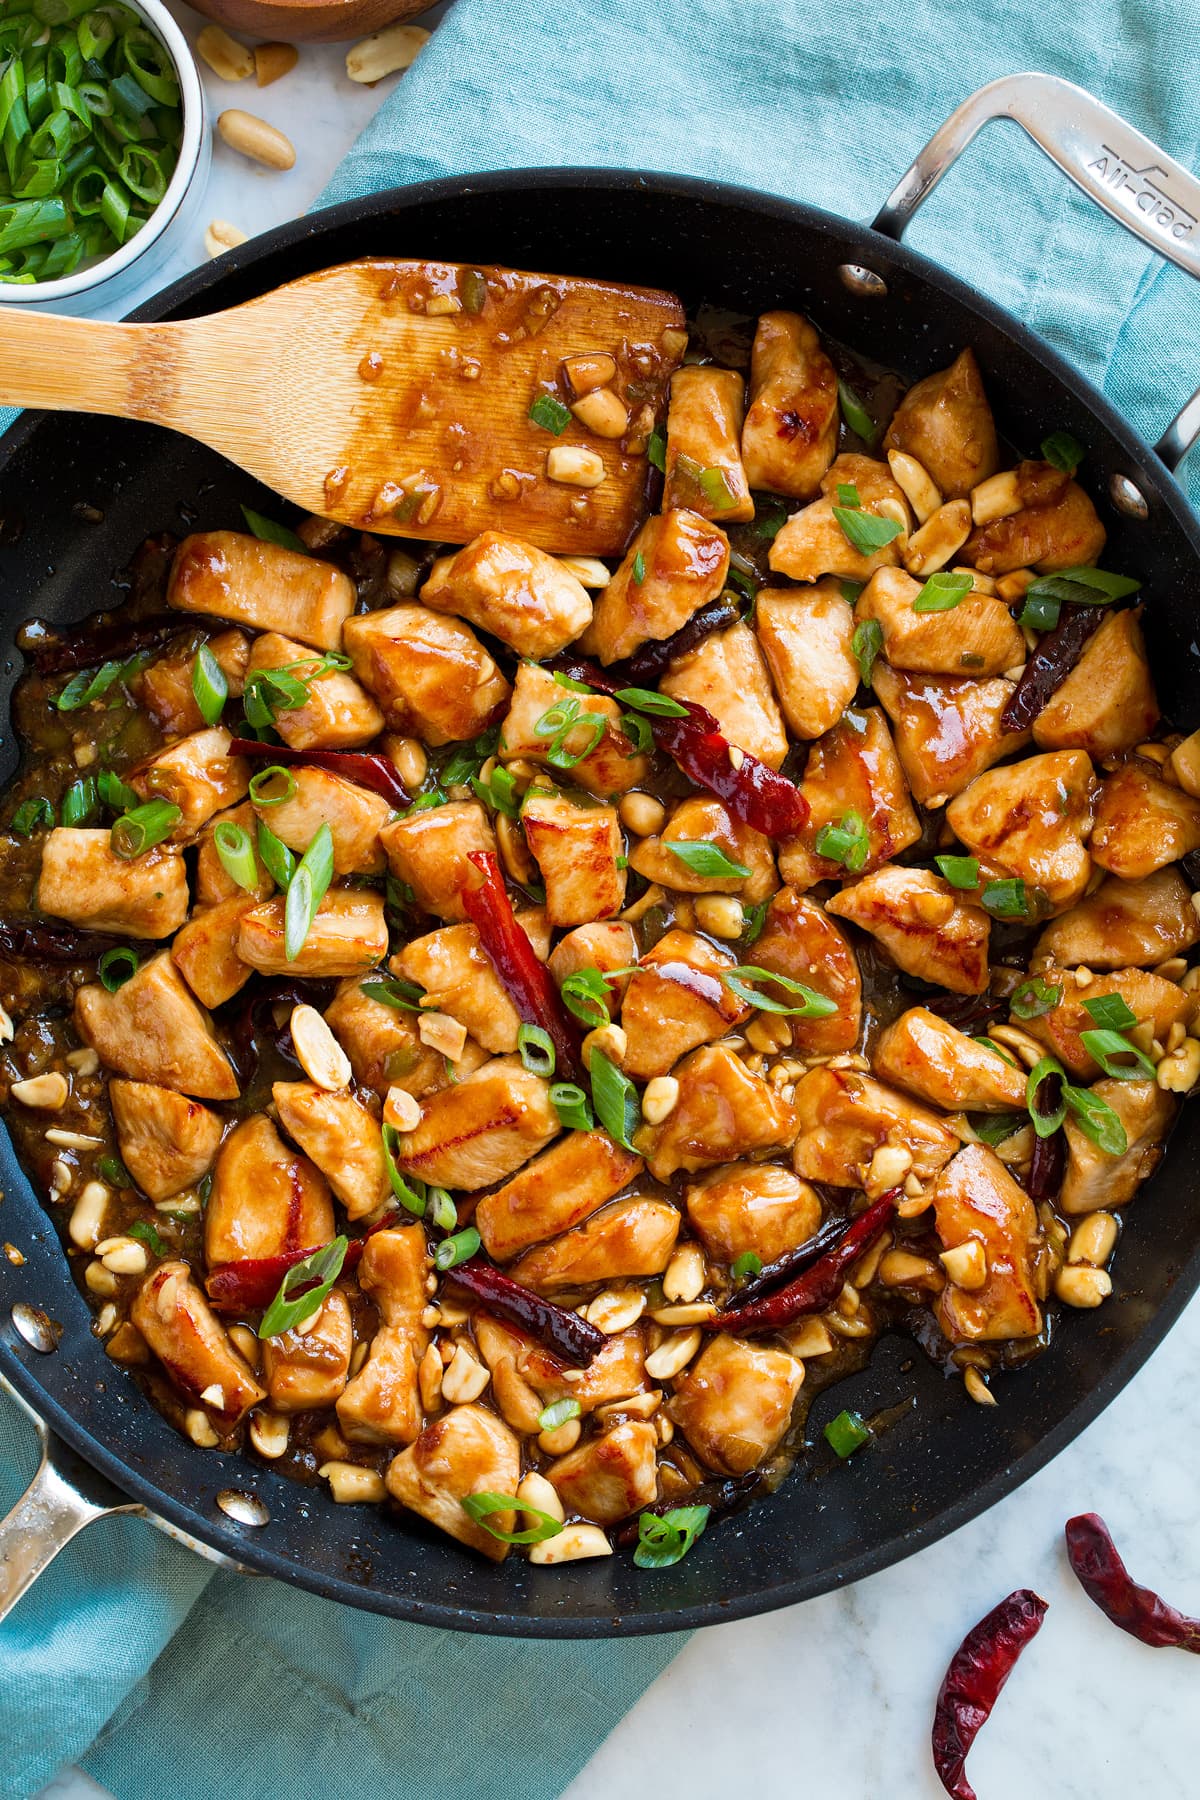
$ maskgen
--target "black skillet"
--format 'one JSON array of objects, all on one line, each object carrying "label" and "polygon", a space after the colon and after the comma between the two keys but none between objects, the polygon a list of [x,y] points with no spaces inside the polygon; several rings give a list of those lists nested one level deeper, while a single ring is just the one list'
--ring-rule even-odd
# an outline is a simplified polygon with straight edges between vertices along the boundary
[{"label": "black skillet", "polygon": [[[845,1405],[869,1415],[912,1397],[915,1403],[869,1452],[820,1476],[801,1464],[777,1494],[710,1531],[677,1568],[642,1574],[625,1554],[544,1571],[516,1558],[497,1568],[411,1522],[369,1508],[340,1507],[262,1466],[195,1448],[168,1425],[103,1353],[50,1221],[5,1143],[0,1148],[3,1236],[25,1254],[19,1269],[0,1257],[0,1376],[50,1427],[51,1458],[0,1538],[0,1608],[79,1526],[117,1504],[144,1512],[200,1548],[353,1605],[445,1627],[548,1637],[673,1630],[751,1614],[809,1597],[888,1565],[969,1520],[1040,1468],[1109,1402],[1157,1345],[1200,1282],[1200,1113],[1187,1112],[1119,1250],[1113,1298],[1100,1310],[1066,1317],[1048,1354],[1003,1382],[1000,1408],[977,1408],[905,1338],[884,1339],[867,1370],[816,1402],[814,1428]],[[1086,94],[1043,75],[999,81],[967,102],[927,147],[872,228],[717,183],[603,171],[518,172],[447,181],[356,201],[276,230],[178,283],[134,316],[178,319],[231,306],[303,274],[362,255],[409,255],[499,263],[654,284],[746,314],[777,305],[800,307],[835,338],[913,379],[944,365],[967,343],[976,347],[1002,431],[1024,450],[1061,427],[1087,445],[1090,488],[1102,496],[1110,566],[1143,575],[1151,649],[1164,708],[1186,730],[1200,723],[1195,657],[1200,630],[1200,527],[1169,473],[1200,426],[1200,404],[1192,402],[1154,453],[1139,442],[1103,398],[1022,325],[898,242],[911,211],[988,117],[1016,117],[1082,188],[1152,247],[1199,274],[1200,185]],[[0,579],[6,640],[30,613],[69,622],[112,600],[109,582],[149,531],[227,525],[254,494],[246,477],[203,448],[154,428],[85,417],[27,415],[0,445]],[[223,1489],[246,1495],[263,1524],[240,1523],[217,1504]],[[31,1305],[62,1323],[58,1349],[39,1350]],[[2,680],[5,709],[16,666],[9,660]],[[100,509],[101,522],[84,522],[76,503]],[[7,780],[17,756],[10,741],[0,771]]]}]

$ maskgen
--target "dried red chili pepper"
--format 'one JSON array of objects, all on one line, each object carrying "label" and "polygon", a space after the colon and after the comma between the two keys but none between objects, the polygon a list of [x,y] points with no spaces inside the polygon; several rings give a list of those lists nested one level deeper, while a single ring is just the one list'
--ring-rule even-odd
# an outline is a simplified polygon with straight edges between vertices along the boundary
[{"label": "dried red chili pepper", "polygon": [[149,940],[126,939],[64,925],[0,920],[0,954],[35,963],[70,964],[90,961],[115,948],[132,948],[140,955],[152,954],[162,946]]},{"label": "dried red chili pepper", "polygon": [[[216,1266],[208,1274],[205,1285],[209,1299],[217,1310],[237,1312],[266,1308],[275,1297],[284,1277],[290,1269],[315,1254],[325,1246],[311,1245],[270,1257],[251,1259]],[[360,1238],[350,1240],[342,1266],[343,1271],[354,1268],[360,1260],[368,1238],[394,1221],[380,1221]]]},{"label": "dried red chili pepper", "polygon": [[1104,1521],[1094,1512],[1070,1518],[1065,1528],[1068,1559],[1085,1592],[1111,1622],[1151,1647],[1178,1647],[1200,1655],[1200,1622],[1181,1613],[1150,1590],[1133,1582]]},{"label": "dried red chili pepper", "polygon": [[703,1322],[706,1329],[733,1331],[740,1335],[784,1329],[798,1318],[830,1306],[840,1293],[845,1273],[887,1225],[893,1215],[900,1188],[890,1190],[847,1225],[839,1241],[810,1268],[786,1286],[751,1303],[722,1312]]},{"label": "dried red chili pepper", "polygon": [[1035,1134],[1026,1191],[1035,1202],[1054,1198],[1060,1191],[1065,1173],[1066,1157],[1066,1142],[1062,1127],[1044,1138]]},{"label": "dried red chili pepper", "polygon": [[741,617],[741,608],[730,596],[723,596],[700,609],[677,631],[668,638],[649,640],[617,667],[623,678],[619,685],[649,686],[656,683],[667,670],[672,659],[689,651],[714,631],[727,628]]},{"label": "dried red chili pepper", "polygon": [[573,1312],[544,1299],[489,1264],[472,1259],[447,1271],[443,1279],[456,1285],[492,1312],[528,1333],[560,1359],[576,1367],[586,1367],[608,1341],[599,1329]]},{"label": "dried red chili pepper", "polygon": [[[796,785],[751,754],[731,745],[720,731],[717,719],[705,708],[693,702],[680,701],[687,709],[686,717],[651,716],[647,718],[656,747],[672,757],[693,782],[713,793],[739,821],[773,839],[797,834],[809,820],[809,805]],[[603,670],[587,659],[563,653],[549,660],[546,667],[611,696],[626,684],[618,674]]]},{"label": "dried red chili pepper", "polygon": [[822,1225],[819,1230],[803,1243],[763,1267],[759,1273],[739,1287],[737,1297],[739,1311],[762,1295],[778,1287],[786,1280],[800,1274],[840,1242],[846,1227],[846,1221],[838,1219]]},{"label": "dried red chili pepper", "polygon": [[1006,732],[1027,730],[1079,660],[1088,641],[1102,623],[1108,609],[1093,605],[1068,604],[1063,607],[1059,623],[1043,637],[1028,659],[1023,672],[1001,715],[1001,726]]},{"label": "dried red chili pepper", "polygon": [[478,931],[481,944],[523,1022],[541,1027],[548,1033],[555,1050],[558,1079],[579,1079],[581,1074],[578,1039],[549,969],[538,959],[528,937],[516,919],[495,852],[469,852],[469,860],[482,879],[464,884],[461,897],[465,912]]},{"label": "dried red chili pepper", "polygon": [[229,754],[281,765],[305,765],[324,769],[377,793],[397,807],[408,804],[410,795],[392,763],[384,756],[376,753],[302,750],[235,737],[229,747]]},{"label": "dried red chili pepper", "polygon": [[938,1693],[932,1732],[932,1753],[936,1771],[951,1800],[976,1800],[975,1792],[965,1774],[965,1759],[982,1725],[986,1722],[1020,1654],[1040,1629],[1048,1604],[1030,1590],[1017,1590],[1000,1602],[967,1634],[951,1661]]}]

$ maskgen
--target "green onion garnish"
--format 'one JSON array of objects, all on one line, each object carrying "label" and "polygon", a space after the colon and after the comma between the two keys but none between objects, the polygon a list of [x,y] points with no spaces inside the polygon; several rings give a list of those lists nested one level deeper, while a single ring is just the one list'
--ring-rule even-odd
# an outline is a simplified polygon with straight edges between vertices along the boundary
[{"label": "green onion garnish", "polygon": [[121,1159],[113,1155],[105,1155],[97,1159],[96,1170],[99,1177],[111,1186],[122,1189],[134,1188],[134,1181]]},{"label": "green onion garnish", "polygon": [[427,1216],[435,1229],[451,1234],[456,1228],[458,1221],[457,1207],[448,1191],[441,1187],[432,1187],[427,1190]]},{"label": "green onion garnish", "polygon": [[839,1458],[846,1459],[870,1440],[872,1434],[870,1428],[856,1411],[844,1410],[824,1427],[824,1437]]},{"label": "green onion garnish", "polygon": [[427,1209],[428,1191],[425,1184],[416,1178],[409,1178],[402,1174],[397,1165],[397,1150],[400,1134],[395,1125],[383,1124],[382,1132],[385,1166],[393,1193],[404,1208],[418,1218],[424,1217]]},{"label": "green onion garnish", "polygon": [[672,1566],[682,1560],[705,1529],[712,1511],[709,1504],[675,1508],[661,1515],[643,1511],[638,1520],[639,1534],[633,1557],[634,1564],[640,1568],[652,1569]]},{"label": "green onion garnish", "polygon": [[547,1432],[553,1432],[572,1420],[581,1417],[581,1403],[576,1399],[569,1397],[552,1402],[542,1409],[538,1416],[538,1424],[540,1429]]},{"label": "green onion garnish", "polygon": [[523,1022],[518,1029],[518,1050],[524,1069],[548,1080],[554,1073],[556,1058],[553,1042],[548,1032],[543,1027]]},{"label": "green onion garnish", "polygon": [[451,1269],[466,1261],[480,1250],[482,1240],[478,1231],[474,1226],[470,1226],[446,1238],[435,1247],[432,1258],[435,1269],[441,1272]]},{"label": "green onion garnish", "polygon": [[121,675],[124,665],[119,661],[107,661],[94,674],[86,671],[77,674],[67,683],[56,698],[55,705],[61,711],[78,710],[95,699],[102,697]]},{"label": "green onion garnish", "polygon": [[376,975],[360,983],[360,991],[369,998],[398,1010],[419,1011],[425,993],[417,984],[392,976]]},{"label": "green onion garnish", "polygon": [[[764,1012],[802,1018],[824,1018],[834,1015],[838,1009],[835,1001],[794,979],[754,965],[740,965],[734,968],[721,970],[721,980],[738,998]],[[759,983],[770,982],[801,998],[799,1005],[790,1005],[751,986],[750,982]]]},{"label": "green onion garnish", "polygon": [[597,967],[589,967],[577,971],[566,977],[560,990],[563,1001],[573,1016],[589,1029],[599,1028],[609,1022],[610,1016],[608,1005],[609,990],[603,973]]},{"label": "green onion garnish", "polygon": [[988,1146],[994,1148],[1024,1127],[1029,1122],[1025,1113],[1006,1112],[1001,1114],[981,1115],[970,1115],[970,1122],[978,1138]]},{"label": "green onion garnish", "polygon": [[980,903],[987,912],[997,919],[1016,919],[1029,917],[1029,905],[1025,881],[1020,878],[1006,878],[988,882],[984,887],[980,897]]},{"label": "green onion garnish", "polygon": [[228,694],[227,678],[208,645],[204,644],[196,653],[192,674],[192,691],[201,715],[210,728],[219,723]]},{"label": "green onion garnish", "polygon": [[971,575],[939,571],[929,577],[913,600],[912,609],[914,613],[922,614],[943,612],[955,609],[972,589],[973,581]]},{"label": "green onion garnish", "polygon": [[1061,430],[1049,435],[1040,445],[1043,459],[1062,472],[1074,475],[1086,452],[1069,431]]},{"label": "green onion garnish", "polygon": [[657,428],[651,434],[647,447],[647,460],[655,467],[665,473],[667,440],[665,435],[661,429]]},{"label": "green onion garnish", "polygon": [[620,705],[636,712],[665,717],[686,717],[688,713],[687,706],[670,696],[651,689],[633,687],[616,690],[612,696]]},{"label": "green onion garnish", "polygon": [[1063,990],[1061,984],[1052,984],[1035,975],[1023,981],[1014,991],[1010,998],[1009,1006],[1010,1014],[1018,1020],[1027,1021],[1043,1016],[1058,1006],[1062,1000]]},{"label": "green onion garnish", "polygon": [[665,847],[694,874],[702,878],[722,878],[747,879],[751,872],[746,866],[734,861],[716,844],[710,841],[694,841],[678,840],[666,843]]},{"label": "green onion garnish", "polygon": [[879,429],[860,398],[848,382],[839,377],[837,385],[842,415],[849,428],[869,447],[873,447],[879,435]]},{"label": "green onion garnish", "polygon": [[741,1281],[760,1273],[763,1267],[762,1258],[752,1251],[747,1251],[740,1254],[730,1265],[730,1273],[735,1282]]},{"label": "green onion garnish", "polygon": [[479,776],[471,776],[471,785],[478,798],[493,810],[515,820],[520,814],[520,798],[517,791],[516,779],[505,766],[498,764],[487,782]]},{"label": "green onion garnish", "polygon": [[1038,630],[1053,629],[1058,623],[1062,604],[1104,605],[1128,596],[1140,589],[1141,581],[1088,566],[1078,566],[1041,577],[1026,591],[1024,606],[1018,622]]},{"label": "green onion garnish", "polygon": [[259,539],[307,556],[307,547],[299,537],[288,528],[243,505],[241,509],[246,524],[253,535]]},{"label": "green onion garnish", "polygon": [[133,860],[147,850],[169,838],[183,816],[179,806],[161,799],[156,799],[139,806],[117,819],[111,828],[110,843],[114,853],[126,860]]},{"label": "green onion garnish", "polygon": [[[1026,1104],[1037,1136],[1049,1137],[1061,1126],[1065,1117],[1067,1086],[1063,1067],[1054,1057],[1043,1057],[1029,1073],[1026,1086]],[[1043,1107],[1040,1096],[1044,1084],[1055,1079],[1062,1085],[1057,1101],[1047,1108]]]},{"label": "green onion garnish", "polygon": [[613,1140],[627,1150],[632,1151],[632,1137],[641,1122],[640,1102],[637,1090],[633,1083],[603,1052],[594,1049],[591,1054],[590,1068],[591,1096],[597,1119]]},{"label": "green onion garnish", "polygon": [[[265,1313],[258,1329],[258,1337],[263,1340],[280,1335],[307,1318],[324,1304],[342,1268],[348,1245],[346,1236],[338,1236],[286,1272],[277,1293]],[[296,1294],[301,1287],[307,1291]]]},{"label": "green onion garnish", "polygon": [[986,1035],[982,1035],[971,1038],[975,1044],[986,1049],[1003,1060],[1016,1070],[1021,1067],[1012,1052],[992,1038]]},{"label": "green onion garnish", "polygon": [[874,664],[883,647],[883,630],[877,619],[865,619],[856,624],[852,639],[852,652],[857,662],[863,686],[870,686]]},{"label": "green onion garnish", "polygon": [[528,417],[532,423],[557,437],[562,435],[571,421],[571,409],[552,394],[544,392],[536,397],[529,409]]},{"label": "green onion garnish", "polygon": [[1084,1008],[1097,1026],[1119,1032],[1128,1030],[1137,1024],[1137,1017],[1119,992],[1084,1000]]},{"label": "green onion garnish", "polygon": [[258,883],[258,868],[253,846],[248,832],[240,825],[227,819],[216,824],[213,830],[213,842],[220,862],[227,875],[242,889],[253,890]]},{"label": "green onion garnish", "polygon": [[978,859],[969,856],[947,855],[938,855],[934,859],[943,878],[952,886],[961,890],[972,890],[978,886],[980,875]]},{"label": "green onion garnish", "polygon": [[1155,1081],[1155,1067],[1151,1060],[1123,1034],[1115,1030],[1097,1028],[1080,1032],[1080,1041],[1087,1052],[1110,1079]]},{"label": "green onion garnish", "polygon": [[[893,519],[862,510],[856,497],[852,503],[832,506],[833,515],[849,543],[862,556],[869,557],[888,545],[902,533],[903,527]],[[839,499],[844,490],[839,487]]]},{"label": "green onion garnish", "polygon": [[550,1099],[555,1108],[559,1122],[564,1129],[588,1131],[594,1129],[595,1121],[587,1096],[582,1088],[573,1083],[561,1082],[553,1085],[550,1090]]},{"label": "green onion garnish", "polygon": [[[700,468],[697,478],[698,486],[715,513],[727,512],[740,504],[741,496],[734,489],[725,470],[719,467]],[[681,456],[677,461],[676,468],[684,460]]]},{"label": "green onion garnish", "polygon": [[743,928],[740,941],[748,946],[756,942],[763,931],[770,900],[765,900],[745,910]]},{"label": "green onion garnish", "polygon": [[646,570],[645,558],[642,552],[637,551],[634,556],[632,566],[632,577],[635,584],[641,585],[645,582]]},{"label": "green onion garnish", "polygon": [[99,796],[102,803],[107,807],[118,812],[126,812],[134,810],[139,803],[139,797],[136,791],[128,785],[111,769],[101,769],[96,777]]},{"label": "green onion garnish", "polygon": [[816,833],[814,847],[818,855],[841,864],[853,873],[861,872],[867,862],[870,851],[870,841],[866,823],[858,812],[852,809],[844,814],[838,823],[827,823]]},{"label": "green onion garnish", "polygon": [[302,857],[288,886],[285,907],[285,956],[287,961],[294,962],[300,954],[315,916],[330,884],[334,867],[334,853],[331,829],[326,821],[320,827]]},{"label": "green onion garnish", "polygon": [[129,946],[120,946],[105,952],[100,958],[97,965],[98,978],[109,993],[115,992],[135,974],[140,964],[140,956]]},{"label": "green onion garnish", "polygon": [[[534,735],[552,739],[545,753],[547,762],[553,766],[565,770],[573,768],[596,749],[607,729],[607,722],[602,714],[582,711],[580,700],[573,697],[558,702],[539,717],[534,726]],[[579,729],[587,739],[577,750],[566,749],[566,740]]]},{"label": "green onion garnish", "polygon": [[145,1243],[155,1257],[162,1259],[168,1256],[170,1250],[152,1223],[137,1219],[127,1227],[128,1234]]},{"label": "green onion garnish", "polygon": [[1064,1083],[1064,1100],[1079,1130],[1108,1156],[1122,1156],[1128,1151],[1128,1139],[1124,1125],[1114,1110],[1101,1098],[1086,1088],[1080,1088]]},{"label": "green onion garnish", "polygon": [[272,764],[256,773],[249,782],[249,797],[256,806],[270,807],[290,801],[297,792],[296,780],[290,769],[280,765]]},{"label": "green onion garnish", "polygon": [[98,813],[99,799],[96,778],[89,776],[73,782],[64,794],[61,805],[61,820],[64,827],[81,827],[87,825]]},{"label": "green onion garnish", "polygon": [[11,821],[10,830],[18,836],[27,837],[36,829],[55,826],[55,818],[53,809],[49,801],[42,795],[23,802],[16,810]]},{"label": "green onion garnish", "polygon": [[266,824],[260,821],[257,830],[257,842],[258,856],[280,890],[286,892],[296,868],[296,859],[293,853]]},{"label": "green onion garnish", "polygon": [[751,530],[754,537],[767,541],[773,541],[789,517],[788,509],[782,500],[773,495],[759,495],[755,500],[755,516]]},{"label": "green onion garnish", "polygon": [[[530,1545],[542,1542],[560,1534],[564,1528],[562,1522],[524,1501],[518,1501],[515,1496],[507,1496],[491,1492],[477,1492],[463,1497],[459,1503],[472,1521],[501,1542],[512,1545]],[[488,1522],[491,1514],[517,1512],[527,1516],[535,1516],[540,1523],[528,1529],[509,1532]]]}]

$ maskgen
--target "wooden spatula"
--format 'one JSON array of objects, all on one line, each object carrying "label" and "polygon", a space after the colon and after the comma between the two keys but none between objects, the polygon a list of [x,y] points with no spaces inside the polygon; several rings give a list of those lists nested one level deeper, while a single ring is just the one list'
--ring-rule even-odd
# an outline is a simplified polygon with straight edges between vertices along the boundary
[{"label": "wooden spatula", "polygon": [[[371,259],[344,264],[298,280],[230,311],[180,323],[132,325],[0,310],[0,403],[106,414],[161,424],[201,440],[304,509],[375,532],[462,543],[486,528],[506,529],[556,553],[620,554],[645,512],[650,432],[663,416],[667,383],[686,346],[682,306],[670,293],[592,281],[457,264]],[[565,408],[579,403],[592,428]],[[587,392],[611,394],[611,400],[586,401]]]}]

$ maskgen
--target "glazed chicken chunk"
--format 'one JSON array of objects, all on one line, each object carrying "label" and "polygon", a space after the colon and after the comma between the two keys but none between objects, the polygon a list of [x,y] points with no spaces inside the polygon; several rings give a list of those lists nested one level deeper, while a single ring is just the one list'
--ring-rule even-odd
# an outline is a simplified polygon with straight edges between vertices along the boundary
[{"label": "glazed chicken chunk", "polygon": [[807,501],[813,498],[836,452],[838,414],[837,375],[812,325],[801,314],[778,311],[759,315],[751,353],[750,402],[742,428],[742,455],[749,486]]}]

